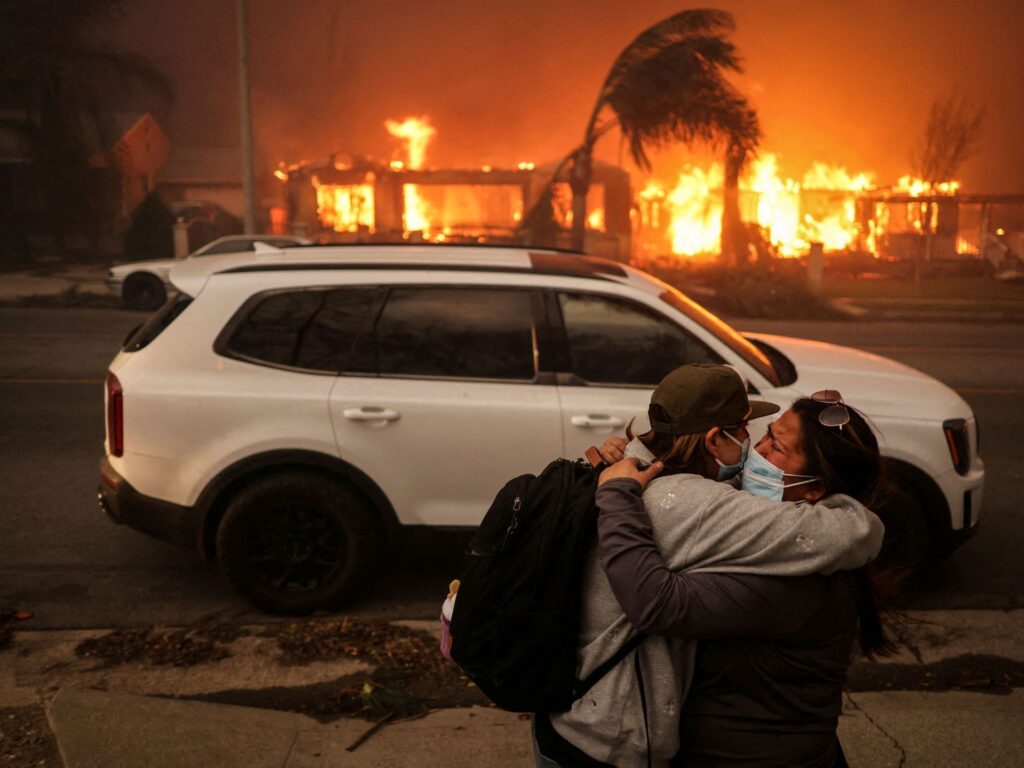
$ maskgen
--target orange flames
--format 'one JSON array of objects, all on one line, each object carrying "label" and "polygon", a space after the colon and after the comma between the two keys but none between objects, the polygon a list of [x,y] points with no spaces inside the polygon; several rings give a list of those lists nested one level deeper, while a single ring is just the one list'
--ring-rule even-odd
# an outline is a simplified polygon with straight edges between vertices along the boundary
[{"label": "orange flames", "polygon": [[[418,118],[410,117],[401,122],[389,119],[385,123],[385,127],[391,135],[402,140],[407,156],[406,167],[416,170],[423,167],[427,148],[431,140],[436,134],[436,129],[430,124],[428,116]],[[403,189],[405,215],[403,224],[405,232],[420,232],[425,236],[430,235],[431,209],[420,195],[416,184],[404,184]]]},{"label": "orange flames", "polygon": [[[779,256],[796,257],[806,253],[813,242],[821,242],[826,251],[837,251],[855,247],[862,241],[870,251],[874,249],[875,230],[864,231],[857,219],[857,199],[860,194],[877,190],[872,175],[865,173],[851,174],[844,168],[817,161],[800,181],[785,177],[779,172],[777,156],[765,152],[751,164],[739,182],[741,219],[756,223]],[[681,172],[674,187],[668,191],[656,181],[649,181],[638,197],[642,240],[649,240],[648,231],[667,229],[672,254],[690,257],[715,254],[720,250],[724,174],[721,164],[715,163],[708,168],[688,167]],[[901,179],[892,192],[912,196],[956,194],[958,182],[932,186],[908,176]],[[923,231],[922,213],[917,213],[917,231]],[[914,204],[923,211],[925,204]]]},{"label": "orange flames", "polygon": [[317,195],[317,210],[323,226],[338,232],[358,232],[361,228],[370,231],[374,228],[374,188],[372,182],[373,174],[369,174],[368,184],[321,184],[319,178],[314,176],[312,180]]},{"label": "orange flames", "polygon": [[[869,173],[852,174],[843,168],[818,161],[798,181],[781,173],[777,156],[765,151],[751,163],[739,181],[740,219],[756,225],[776,256],[791,258],[806,254],[813,243],[821,243],[827,252],[862,248],[878,255],[877,243],[894,232],[936,233],[940,210],[929,198],[957,195],[959,182],[932,185],[907,175],[894,185],[880,188]],[[724,173],[721,163],[706,167],[688,166],[679,172],[672,187],[650,179],[636,196],[635,210],[629,213],[636,225],[636,249],[642,258],[671,254],[689,258],[716,255],[721,249]],[[497,181],[493,183],[402,184],[402,235],[437,241],[489,233],[508,236],[523,219],[525,186],[521,181]],[[320,224],[336,232],[358,234],[392,230],[399,222],[389,223],[390,197],[382,193],[383,223],[377,217],[375,191],[380,165],[361,169],[335,159],[334,169],[345,183],[324,183],[312,176]],[[400,140],[403,157],[391,160],[390,169],[400,183],[408,171],[423,170],[429,146],[438,133],[427,116],[385,121],[387,133]],[[587,197],[587,228],[594,231],[606,230],[605,189],[601,183],[592,184]],[[554,217],[563,228],[572,226],[571,194],[567,183],[555,183],[553,201]],[[299,167],[281,165],[274,175],[283,182]],[[518,162],[519,172],[534,171],[532,162]],[[506,173],[484,165],[483,173]],[[884,202],[890,195],[900,202]]]}]

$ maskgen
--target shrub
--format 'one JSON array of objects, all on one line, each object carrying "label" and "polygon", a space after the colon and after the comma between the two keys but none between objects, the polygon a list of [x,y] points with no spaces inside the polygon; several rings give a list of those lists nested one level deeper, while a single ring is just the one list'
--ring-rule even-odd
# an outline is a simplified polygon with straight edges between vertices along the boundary
[{"label": "shrub", "polygon": [[132,215],[130,224],[124,238],[124,256],[130,260],[153,259],[169,259],[174,257],[173,229],[174,217],[170,210],[157,193],[151,192],[135,210]]},{"label": "shrub", "polygon": [[745,265],[734,267],[707,265],[671,270],[660,270],[657,276],[687,293],[717,313],[733,317],[773,319],[839,319],[846,317],[811,291],[807,284],[805,270],[800,263],[774,261],[767,264]]}]

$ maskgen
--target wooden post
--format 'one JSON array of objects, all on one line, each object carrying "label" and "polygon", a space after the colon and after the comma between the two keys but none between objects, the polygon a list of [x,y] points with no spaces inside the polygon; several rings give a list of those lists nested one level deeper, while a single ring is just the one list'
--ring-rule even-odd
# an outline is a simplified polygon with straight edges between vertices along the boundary
[{"label": "wooden post", "polygon": [[240,114],[242,167],[244,213],[243,226],[245,234],[256,233],[255,197],[252,158],[252,139],[251,96],[249,80],[248,53],[247,0],[237,0],[236,24],[237,28],[239,73]]},{"label": "wooden post", "polygon": [[820,241],[811,243],[808,257],[807,278],[809,287],[813,293],[819,293],[821,289],[822,278],[823,274],[823,262],[824,256],[823,245]]},{"label": "wooden post", "polygon": [[982,204],[980,217],[979,232],[979,257],[983,258],[987,258],[987,246],[990,211],[990,204],[986,202]]},{"label": "wooden post", "polygon": [[183,259],[187,257],[189,252],[188,226],[184,219],[179,217],[173,224],[173,235],[174,255],[175,259]]}]

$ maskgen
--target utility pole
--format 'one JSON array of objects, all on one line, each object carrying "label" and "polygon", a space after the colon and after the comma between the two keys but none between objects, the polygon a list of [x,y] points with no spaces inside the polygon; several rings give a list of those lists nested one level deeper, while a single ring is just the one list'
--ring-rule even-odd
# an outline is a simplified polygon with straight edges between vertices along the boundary
[{"label": "utility pole", "polygon": [[252,141],[251,98],[249,81],[247,19],[247,0],[237,0],[237,17],[239,68],[241,143],[244,209],[244,232],[248,234],[255,233],[256,225],[252,159]]}]

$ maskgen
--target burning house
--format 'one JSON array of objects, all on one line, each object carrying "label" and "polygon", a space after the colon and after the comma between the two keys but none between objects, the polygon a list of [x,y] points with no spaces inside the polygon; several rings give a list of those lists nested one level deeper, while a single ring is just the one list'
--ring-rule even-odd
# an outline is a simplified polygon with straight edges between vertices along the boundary
[{"label": "burning house", "polygon": [[[757,248],[778,259],[803,257],[818,242],[826,253],[856,252],[887,261],[943,260],[985,257],[995,264],[1024,255],[1024,195],[962,194],[957,181],[933,186],[907,175],[891,186],[878,185],[868,173],[850,174],[845,169],[817,162],[801,181],[781,176],[776,157],[768,152],[756,160],[740,181],[740,216],[756,234]],[[690,167],[679,174],[674,188],[650,180],[638,194],[634,238],[637,261],[642,263],[712,259],[720,250],[724,176],[720,164],[708,168]]]},{"label": "burning house", "polygon": [[[538,166],[524,161],[513,168],[426,168],[424,163],[426,147],[435,131],[425,119],[410,118],[403,122],[389,121],[385,127],[405,144],[407,160],[386,163],[346,153],[337,153],[321,160],[280,167],[275,174],[284,186],[284,210],[272,218],[275,227],[336,242],[446,242],[527,243],[535,241],[524,225],[529,213],[541,198],[557,164]],[[632,194],[628,172],[607,164],[595,163],[591,188],[587,202],[587,252],[627,262],[631,255],[631,216]],[[554,184],[550,215],[551,227],[544,244],[568,247],[572,203],[566,183]]]},{"label": "burning house", "polygon": [[[280,166],[275,174],[282,185],[284,205],[272,211],[273,231],[297,233],[332,242],[463,242],[531,244],[570,247],[571,195],[567,182],[557,181],[544,197],[558,164],[535,165],[525,161],[512,168],[429,168],[425,164],[427,146],[437,133],[426,118],[408,118],[402,122],[389,120],[384,127],[403,144],[404,159],[385,162],[341,152],[316,161]],[[964,195],[956,182],[931,186],[907,175],[891,186],[878,185],[873,176],[818,162],[799,180],[782,176],[776,155],[765,152],[753,162],[739,182],[740,215],[751,235],[752,258],[800,258],[818,244],[826,254],[851,253],[886,261],[942,260],[987,257],[996,265],[1024,254],[1024,195]],[[673,186],[650,180],[634,195],[627,170],[596,161],[587,201],[586,252],[644,266],[714,259],[720,250],[724,176],[721,165],[684,168]],[[540,200],[550,200],[550,210],[540,211]]]}]

